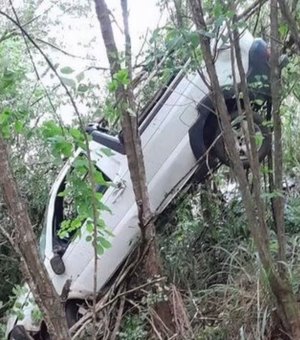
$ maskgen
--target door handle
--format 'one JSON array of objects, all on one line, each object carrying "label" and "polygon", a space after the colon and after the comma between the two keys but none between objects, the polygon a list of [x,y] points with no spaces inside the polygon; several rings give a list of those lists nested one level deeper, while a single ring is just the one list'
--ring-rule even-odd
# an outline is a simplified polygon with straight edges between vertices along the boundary
[{"label": "door handle", "polygon": [[112,194],[113,194],[114,198],[112,202],[113,203],[115,203],[123,193],[126,187],[125,181],[123,180],[118,181],[115,185],[116,186]]}]

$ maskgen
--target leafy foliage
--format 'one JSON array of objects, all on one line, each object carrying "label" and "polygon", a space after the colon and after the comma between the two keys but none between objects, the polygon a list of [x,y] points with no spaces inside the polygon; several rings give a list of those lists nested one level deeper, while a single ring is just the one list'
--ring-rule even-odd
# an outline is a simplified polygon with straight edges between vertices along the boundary
[{"label": "leafy foliage", "polygon": [[[190,313],[192,324],[198,339],[268,338],[274,327],[272,323],[272,304],[269,299],[266,277],[262,270],[245,222],[244,211],[239,195],[228,198],[218,190],[212,190],[207,186],[199,190],[200,194],[189,196],[161,217],[160,247],[169,281],[178,285],[185,296],[185,303]],[[58,108],[68,106],[68,99],[63,96],[52,73],[38,60],[45,69],[46,80],[51,84],[44,87],[36,81],[22,39],[14,34],[9,39],[5,29],[0,42],[0,130],[11,146],[12,155],[11,159],[23,196],[27,198],[33,223],[38,226],[42,218],[50,186],[64,158],[72,156],[77,147],[85,148],[83,132],[73,126],[65,128],[57,114]],[[218,37],[220,26],[234,14],[226,1],[204,1],[207,17],[215,18],[204,32],[190,27],[189,15],[185,1],[160,0],[158,5],[172,10],[171,21],[164,26],[153,31],[146,50],[141,53],[142,62],[137,66],[144,71],[157,74],[141,88],[139,106],[149,103],[155,93],[167,87],[170,80],[179,71],[186,72],[185,63],[191,57],[189,71],[196,72],[202,61],[202,55],[199,45],[199,34],[209,38]],[[73,162],[73,171],[68,174],[66,187],[61,196],[72,201],[71,215],[62,224],[61,237],[80,236],[83,224],[88,232],[87,241],[93,242],[93,229],[97,228],[97,251],[100,256],[110,245],[110,234],[101,218],[101,212],[108,210],[101,202],[103,193],[96,190],[98,225],[93,225],[93,188],[88,177],[89,167],[86,157],[81,156]],[[127,69],[122,69],[104,89],[99,100],[100,85],[90,81],[88,68],[77,70],[71,63],[56,64],[64,82],[79,102],[89,107],[89,116],[104,117],[112,124],[116,124],[121,115],[112,99],[120,85],[129,86]],[[292,55],[287,69],[283,71],[284,86],[283,101],[281,112],[284,124],[284,160],[286,176],[295,178],[296,184],[300,166],[299,113],[299,56]],[[287,191],[285,218],[288,236],[288,267],[294,291],[299,293],[299,249],[300,201],[298,195]],[[20,274],[15,264],[18,260],[5,240],[0,236],[0,274],[4,279],[0,284],[1,313],[12,303],[8,298],[14,285],[20,281]],[[164,299],[164,294],[151,294],[142,301],[142,318],[128,311],[122,323],[119,339],[142,339],[148,336],[147,322],[148,310],[157,299]],[[58,4],[59,14],[53,18],[44,14],[30,25],[31,34],[41,39],[48,33],[50,42],[55,43],[48,26],[41,24],[47,17],[49,24],[59,24],[60,18],[71,9],[74,16],[88,16],[90,5],[72,4],[68,1]],[[269,35],[266,5],[260,8],[261,18],[256,16],[240,24],[240,29],[249,28],[265,38]],[[92,174],[98,187],[106,188],[109,184],[93,163]],[[22,18],[24,22],[32,20],[37,4],[31,1],[25,2],[26,10]],[[283,22],[279,27],[282,40],[289,38],[289,29]],[[219,174],[215,179],[218,188],[226,186],[228,181]],[[272,233],[270,245],[273,255],[279,246]],[[264,196],[268,204],[278,193],[265,192]],[[243,9],[249,2],[239,3],[238,9]],[[258,79],[252,86],[259,86],[262,80]],[[42,316],[36,311],[37,320]],[[226,42],[226,36],[219,36]],[[5,24],[8,31],[12,28]],[[49,94],[45,96],[45,87]],[[94,62],[89,67],[96,67]]]},{"label": "leafy foliage", "polygon": [[145,339],[148,335],[148,333],[144,328],[144,319],[136,315],[132,315],[134,316],[129,316],[125,318],[123,325],[123,330],[118,334],[120,339],[125,340],[141,340]]},{"label": "leafy foliage", "polygon": [[[185,302],[191,317],[193,329],[197,339],[237,339],[241,333],[246,338],[267,338],[274,330],[271,310],[272,306],[266,275],[263,270],[246,226],[245,217],[239,193],[230,185],[226,184],[222,173],[214,176],[214,186],[208,185],[201,188],[199,194],[195,196],[193,192],[178,200],[171,209],[161,216],[159,223],[160,231],[159,242],[164,261],[164,267],[169,280],[173,282],[185,293]],[[299,229],[299,196],[293,197],[292,191],[287,201],[286,218],[288,237],[288,266],[294,291],[298,291],[299,287],[298,279],[299,275],[297,251],[300,243],[298,235]],[[270,246],[275,257],[278,246],[274,232],[271,237]],[[216,188],[227,186],[225,191]]]},{"label": "leafy foliage", "polygon": [[[89,166],[87,157],[83,155],[77,157],[73,163],[73,168],[67,177],[66,181],[67,183],[66,188],[59,195],[64,198],[66,204],[65,215],[66,213],[65,219],[62,223],[59,235],[62,238],[69,237],[74,234],[78,237],[81,237],[81,229],[84,224],[86,229],[90,235],[85,238],[90,242],[93,241],[94,227],[95,229],[93,216],[95,208],[97,211],[97,238],[96,242],[98,255],[102,255],[105,249],[110,248],[111,244],[107,239],[108,236],[112,237],[112,233],[107,229],[103,220],[100,216],[102,211],[110,211],[101,201],[104,192],[107,188],[108,184],[100,171],[99,171],[94,164],[92,175],[95,181],[97,188],[93,189],[88,179]],[[93,200],[95,196],[96,201]]]}]

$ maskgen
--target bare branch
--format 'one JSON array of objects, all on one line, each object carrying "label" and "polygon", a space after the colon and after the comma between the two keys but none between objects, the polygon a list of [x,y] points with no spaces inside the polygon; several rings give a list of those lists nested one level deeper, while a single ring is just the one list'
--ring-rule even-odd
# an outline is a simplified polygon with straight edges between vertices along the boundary
[{"label": "bare branch", "polygon": [[237,21],[246,20],[254,14],[261,6],[267,2],[267,0],[256,0],[253,4],[243,11],[241,14],[237,15]]},{"label": "bare branch", "polygon": [[84,57],[70,53],[55,45],[54,44],[39,38],[35,38],[35,40],[43,44],[47,45],[52,48],[62,53],[67,56],[78,59],[84,60],[95,61],[99,61],[95,58],[89,57]]}]

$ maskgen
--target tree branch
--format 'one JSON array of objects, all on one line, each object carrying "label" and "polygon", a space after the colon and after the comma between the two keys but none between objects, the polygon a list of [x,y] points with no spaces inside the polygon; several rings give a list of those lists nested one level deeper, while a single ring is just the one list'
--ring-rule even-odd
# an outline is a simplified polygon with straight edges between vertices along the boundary
[{"label": "tree branch", "polygon": [[285,0],[278,0],[278,1],[282,15],[284,19],[287,23],[289,27],[291,34],[292,37],[296,45],[298,52],[299,54],[300,52],[300,38],[299,29],[297,23],[293,17],[293,16],[288,7],[287,1]]}]

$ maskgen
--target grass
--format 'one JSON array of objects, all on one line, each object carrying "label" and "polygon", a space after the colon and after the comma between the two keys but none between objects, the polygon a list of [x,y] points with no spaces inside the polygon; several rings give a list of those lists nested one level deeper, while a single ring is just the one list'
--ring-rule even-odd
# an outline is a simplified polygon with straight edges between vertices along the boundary
[{"label": "grass", "polygon": [[[274,306],[270,295],[265,272],[263,270],[247,228],[243,209],[239,195],[232,196],[228,202],[224,201],[224,196],[216,189],[205,186],[197,195],[193,193],[189,195],[176,207],[175,214],[168,212],[161,218],[164,222],[160,230],[159,242],[165,270],[170,282],[175,283],[182,293],[196,339],[200,340],[237,339],[283,339],[274,312]],[[298,252],[300,245],[300,238],[298,234],[300,227],[300,195],[291,199],[287,198],[286,221],[287,226],[288,260],[287,266],[295,293],[299,291],[300,274]],[[274,254],[278,246],[274,231],[271,235],[270,246]]]}]

